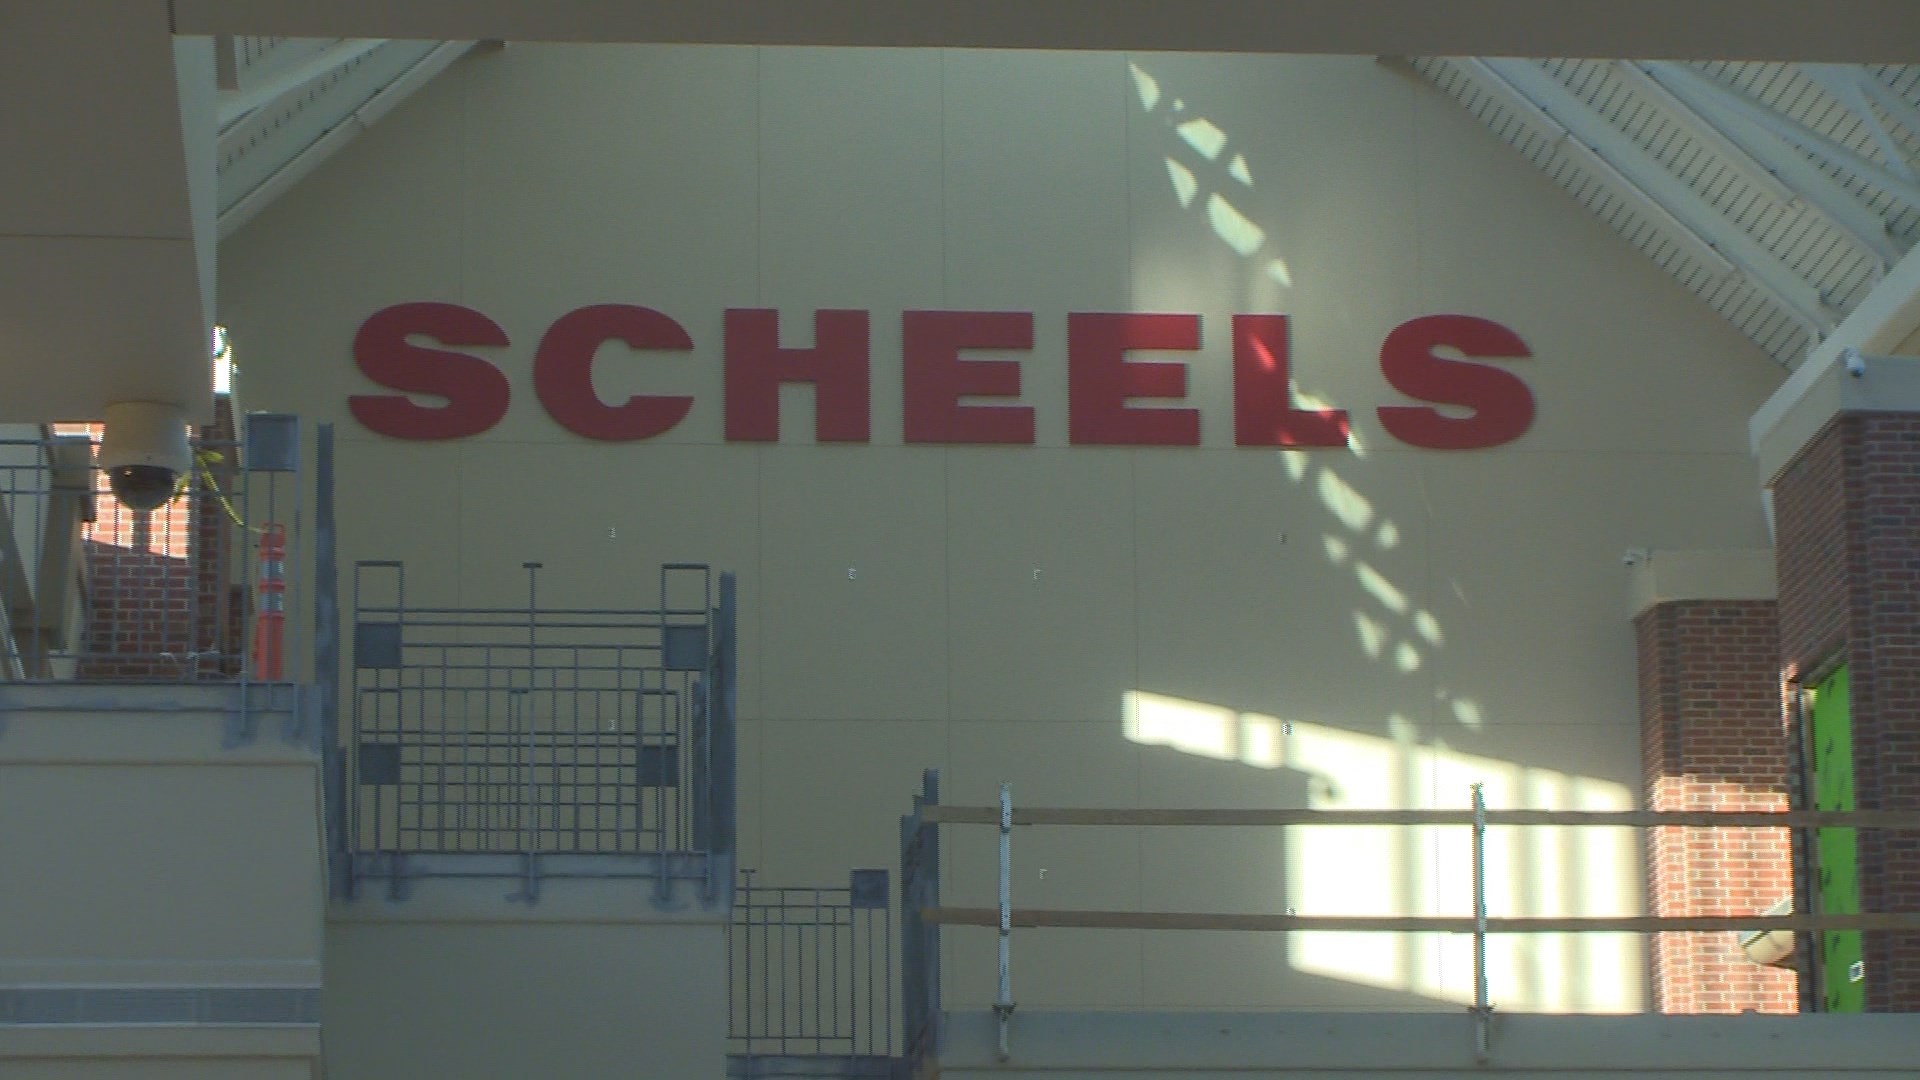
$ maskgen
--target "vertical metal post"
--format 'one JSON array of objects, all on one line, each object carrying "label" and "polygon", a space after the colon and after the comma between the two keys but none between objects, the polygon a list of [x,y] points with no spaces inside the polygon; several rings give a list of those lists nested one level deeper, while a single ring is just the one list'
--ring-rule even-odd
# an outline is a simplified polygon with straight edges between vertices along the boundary
[{"label": "vertical metal post", "polygon": [[314,597],[315,681],[318,700],[318,735],[322,764],[325,834],[330,887],[334,896],[350,896],[350,848],[346,822],[347,787],[339,715],[340,673],[340,627],[334,491],[334,445],[332,424],[320,424],[317,429],[315,582]]},{"label": "vertical metal post", "polygon": [[538,654],[537,575],[542,563],[530,561],[522,564],[528,573],[528,625],[527,687],[521,692],[522,714],[526,737],[526,794],[524,835],[524,900],[530,904],[538,900],[538,871],[537,862],[539,818],[536,765],[537,744],[534,697],[533,692],[538,675]]},{"label": "vertical metal post", "polygon": [[1472,844],[1472,876],[1474,923],[1474,1003],[1472,1010],[1475,1027],[1476,1061],[1483,1064],[1489,1060],[1490,1052],[1489,1020],[1491,1008],[1489,1002],[1486,953],[1487,915],[1485,866],[1485,840],[1487,821],[1483,784],[1475,783],[1472,787],[1473,819]]},{"label": "vertical metal post", "polygon": [[1012,810],[1010,784],[1002,782],[998,800],[1000,808],[998,872],[999,918],[998,959],[998,993],[994,1008],[997,1021],[997,1058],[1003,1062],[1009,1059],[1009,1021],[1015,1006],[1011,994],[1010,962],[1011,898],[1011,868],[1010,843],[1012,828]]}]

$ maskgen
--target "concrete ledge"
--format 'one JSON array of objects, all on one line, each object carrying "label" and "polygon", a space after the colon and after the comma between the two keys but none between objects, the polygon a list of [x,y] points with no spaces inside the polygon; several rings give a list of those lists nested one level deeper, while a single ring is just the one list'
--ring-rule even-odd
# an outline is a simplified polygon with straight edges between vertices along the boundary
[{"label": "concrete ledge", "polygon": [[1849,346],[1870,357],[1894,353],[1920,326],[1920,247],[1905,255],[1832,334],[1819,344],[1749,421],[1750,446],[1759,463],[1761,484],[1769,486],[1795,455],[1841,411],[1913,411],[1920,406],[1920,384],[1911,375],[1920,363],[1868,363],[1866,372],[1856,379],[1845,372],[1842,355]]},{"label": "concrete ledge", "polygon": [[1628,616],[1633,619],[1659,603],[1693,600],[1775,600],[1778,588],[1772,551],[1765,549],[1725,549],[1721,550],[1656,550],[1645,553],[1629,570],[1628,593]]},{"label": "concrete ledge", "polygon": [[[727,882],[722,879],[718,903],[709,907],[702,896],[704,881],[691,878],[675,878],[663,904],[654,878],[638,876],[542,876],[536,900],[526,900],[522,883],[508,877],[490,875],[465,877],[436,876],[407,878],[404,898],[391,900],[386,881],[362,880],[357,898],[330,902],[327,917],[329,924],[384,923],[483,923],[726,924],[730,921]],[[582,863],[594,856],[555,857]]]},{"label": "concrete ledge", "polygon": [[134,711],[152,713],[238,711],[244,702],[250,710],[274,713],[290,712],[295,706],[303,689],[294,683],[251,683],[243,688],[239,683],[183,682],[154,683],[84,682],[24,683],[0,684],[0,711],[84,711],[91,712]]},{"label": "concrete ledge", "polygon": [[318,770],[321,754],[305,742],[283,739],[283,718],[261,713],[253,717],[254,738],[235,740],[231,714],[210,712],[178,712],[159,714],[137,711],[106,712],[40,710],[8,714],[0,734],[0,766],[166,765],[171,766],[297,766]]},{"label": "concrete ledge", "polygon": [[77,1060],[108,1058],[205,1059],[276,1059],[311,1060],[320,1054],[320,1027],[316,1024],[289,1025],[213,1026],[177,1025],[28,1025],[0,1026],[0,1063],[10,1059],[51,1058]]},{"label": "concrete ledge", "polygon": [[1085,1076],[1106,1072],[1189,1077],[1242,1076],[1253,1070],[1285,1076],[1390,1072],[1396,1076],[1456,1076],[1524,1070],[1589,1078],[1711,1070],[1716,1077],[1748,1072],[1775,1078],[1790,1070],[1808,1070],[1807,1076],[1912,1076],[1920,1054],[1920,1014],[1815,1014],[1802,1016],[1494,1015],[1491,1027],[1491,1058],[1485,1066],[1474,1061],[1474,1022],[1466,1014],[1021,1012],[1011,1021],[1009,1061],[996,1061],[994,1017],[987,1011],[948,1014],[940,1063],[942,1076],[954,1078],[990,1073],[999,1078]]},{"label": "concrete ledge", "polygon": [[1920,413],[1920,358],[1898,357],[1868,357],[1861,375],[1850,374],[1837,359],[1825,365],[1812,379],[1797,387],[1790,383],[1755,418],[1751,431],[1753,452],[1758,462],[1761,482],[1769,486],[1813,439],[1839,416],[1846,413]]}]

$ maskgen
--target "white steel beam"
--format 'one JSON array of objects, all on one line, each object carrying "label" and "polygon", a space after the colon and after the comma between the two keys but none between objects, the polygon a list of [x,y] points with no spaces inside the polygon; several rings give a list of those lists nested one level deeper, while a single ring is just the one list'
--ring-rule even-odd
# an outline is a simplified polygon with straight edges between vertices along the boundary
[{"label": "white steel beam", "polygon": [[1876,113],[1860,80],[1864,73],[1860,69],[1833,65],[1799,65],[1807,76],[1858,118],[1867,128],[1890,168],[1909,182],[1917,179],[1910,158]]},{"label": "white steel beam", "polygon": [[224,129],[256,109],[297,92],[312,81],[362,57],[385,43],[385,39],[355,39],[339,41],[310,58],[269,75],[256,83],[244,84],[234,92],[221,92],[218,104],[218,123]]},{"label": "white steel beam", "polygon": [[1487,78],[1500,80],[1565,132],[1571,142],[1587,147],[1622,182],[1665,211],[1671,221],[1718,254],[1748,282],[1801,322],[1816,339],[1825,336],[1837,322],[1840,314],[1826,304],[1816,288],[1733,224],[1650,155],[1534,61],[1486,59],[1463,62]]},{"label": "white steel beam", "polygon": [[1829,225],[1878,258],[1883,270],[1901,257],[1902,252],[1888,234],[1885,221],[1830,176],[1798,153],[1767,153],[1778,145],[1725,125],[1672,91],[1638,63],[1618,60],[1614,68],[1629,84],[1665,109],[1690,136],[1701,142],[1778,202],[1809,208]]},{"label": "white steel beam", "polygon": [[1402,0],[575,0],[172,0],[177,34],[549,41],[1297,53],[1409,56],[1664,57],[1906,63],[1920,61],[1920,4],[1904,0]]},{"label": "white steel beam", "polygon": [[337,124],[218,215],[218,235],[223,240],[255,217],[299,181],[471,49],[475,41],[452,41],[441,43],[393,81],[376,93],[344,120]]},{"label": "white steel beam", "polygon": [[1920,110],[1880,79],[1871,70],[1858,69],[1860,84],[1892,119],[1916,136],[1920,136]]},{"label": "white steel beam", "polygon": [[1617,198],[1633,204],[1637,215],[1662,227],[1666,236],[1694,262],[1708,269],[1718,279],[1737,273],[1733,264],[1714,246],[1626,178],[1591,147],[1574,137],[1564,126],[1476,58],[1448,61],[1465,71],[1481,91],[1493,97],[1541,135],[1553,141],[1555,153],[1566,153],[1578,159],[1581,167],[1601,180]]},{"label": "white steel beam", "polygon": [[1920,207],[1920,185],[1869,159],[1686,64],[1658,62],[1648,64],[1648,71],[1677,95],[1709,111],[1716,111],[1754,124],[1774,138],[1820,158],[1875,185],[1910,206]]}]

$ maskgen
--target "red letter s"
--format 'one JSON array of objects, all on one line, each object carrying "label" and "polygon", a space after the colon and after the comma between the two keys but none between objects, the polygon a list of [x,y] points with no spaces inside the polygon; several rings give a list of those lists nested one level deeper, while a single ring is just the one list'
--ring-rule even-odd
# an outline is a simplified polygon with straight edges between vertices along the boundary
[{"label": "red letter s", "polygon": [[1532,355],[1524,342],[1510,329],[1488,320],[1462,315],[1432,315],[1411,320],[1392,331],[1381,348],[1381,371],[1393,388],[1420,400],[1472,409],[1472,416],[1452,417],[1428,406],[1384,406],[1376,411],[1388,433],[1408,445],[1432,449],[1470,449],[1490,447],[1514,441],[1528,430],[1535,414],[1535,402],[1528,385],[1512,373],[1486,365],[1434,356],[1434,348],[1447,347],[1474,358],[1524,358]]},{"label": "red letter s", "polygon": [[414,345],[407,339],[413,335],[429,336],[441,344],[464,347],[509,345],[508,337],[498,325],[479,311],[453,304],[424,302],[390,306],[369,317],[356,334],[353,347],[356,364],[367,377],[389,389],[446,398],[445,406],[422,406],[401,395],[352,395],[347,402],[352,415],[369,430],[396,438],[420,440],[448,439],[484,433],[500,421],[509,409],[510,385],[505,375],[487,361],[467,354]]}]

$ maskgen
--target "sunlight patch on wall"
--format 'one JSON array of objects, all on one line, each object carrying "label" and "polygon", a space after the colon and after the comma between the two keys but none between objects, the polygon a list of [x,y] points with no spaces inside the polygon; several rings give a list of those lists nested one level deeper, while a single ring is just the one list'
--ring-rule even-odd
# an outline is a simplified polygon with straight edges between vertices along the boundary
[{"label": "sunlight patch on wall", "polygon": [[1234,761],[1260,768],[1271,769],[1280,767],[1286,725],[1278,718],[1236,711],[1202,703],[1140,691],[1128,691],[1123,698],[1123,730],[1126,738],[1136,744],[1165,747],[1218,761]]},{"label": "sunlight patch on wall", "polygon": [[1159,102],[1161,95],[1161,90],[1157,80],[1136,65],[1130,64],[1129,69],[1143,110],[1151,112]]},{"label": "sunlight patch on wall", "polygon": [[1183,208],[1190,206],[1197,194],[1198,182],[1191,170],[1169,157],[1165,162],[1177,200]]},{"label": "sunlight patch on wall", "polygon": [[1243,256],[1249,256],[1258,250],[1265,242],[1265,233],[1222,196],[1216,193],[1210,196],[1207,209],[1209,220],[1216,234],[1230,247]]},{"label": "sunlight patch on wall", "polygon": [[1356,562],[1354,569],[1356,578],[1361,587],[1384,607],[1398,614],[1405,614],[1410,607],[1407,595],[1366,562]]},{"label": "sunlight patch on wall", "polygon": [[1210,161],[1218,158],[1227,141],[1227,135],[1216,125],[1203,117],[1177,124],[1175,131],[1185,143]]},{"label": "sunlight patch on wall", "polygon": [[[1619,783],[1465,753],[1422,737],[1412,720],[1390,716],[1383,735],[1247,712],[1145,691],[1130,691],[1125,698],[1125,736],[1133,742],[1261,768],[1296,770],[1310,777],[1308,805],[1314,808],[1467,808],[1472,783],[1482,783],[1492,808],[1630,810],[1633,792]],[[1303,826],[1285,829],[1287,906],[1300,914],[1463,916],[1471,913],[1471,834],[1463,827]],[[1510,827],[1489,830],[1487,850],[1490,913],[1499,916],[1632,915],[1641,910],[1640,861],[1632,829]],[[1489,975],[1496,1004],[1511,1011],[1635,1011],[1641,1008],[1642,944],[1635,935],[1498,935],[1489,940]],[[1463,1004],[1472,998],[1471,941],[1448,935],[1303,933],[1290,935],[1289,964],[1302,972]]]},{"label": "sunlight patch on wall", "polygon": [[1370,501],[1330,469],[1322,468],[1317,485],[1317,491],[1325,507],[1348,528],[1357,532],[1366,528],[1372,519],[1374,510]]}]

